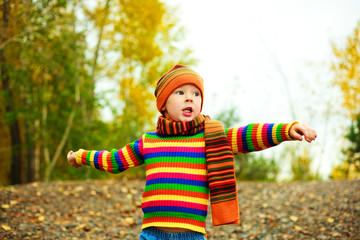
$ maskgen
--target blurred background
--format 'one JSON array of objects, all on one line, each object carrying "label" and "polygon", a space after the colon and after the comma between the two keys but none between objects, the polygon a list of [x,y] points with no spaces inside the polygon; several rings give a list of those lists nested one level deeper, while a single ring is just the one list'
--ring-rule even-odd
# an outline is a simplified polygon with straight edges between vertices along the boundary
[{"label": "blurred background", "polygon": [[[67,164],[66,155],[69,150],[85,149],[108,150],[121,148],[126,144],[140,138],[145,131],[154,131],[158,114],[153,93],[156,82],[162,74],[178,63],[188,65],[203,77],[205,86],[204,113],[222,121],[225,127],[235,127],[254,122],[289,122],[296,120],[306,123],[317,130],[318,138],[314,143],[298,142],[284,143],[280,146],[266,151],[237,156],[237,176],[239,180],[284,181],[360,178],[360,2],[355,0],[284,1],[188,0],[141,0],[137,1],[123,0],[39,0],[35,1],[3,0],[0,4],[0,137],[0,185],[18,184],[37,181],[66,180],[97,178],[115,178],[118,177],[89,168],[74,169]],[[143,166],[121,173],[131,176],[144,177]]]}]

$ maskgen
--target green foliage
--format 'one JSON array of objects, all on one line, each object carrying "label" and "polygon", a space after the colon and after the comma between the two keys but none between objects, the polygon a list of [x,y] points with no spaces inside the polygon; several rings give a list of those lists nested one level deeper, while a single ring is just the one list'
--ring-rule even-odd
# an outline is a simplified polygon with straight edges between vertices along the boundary
[{"label": "green foliage", "polygon": [[320,177],[318,173],[313,173],[311,166],[312,162],[312,160],[309,153],[306,149],[304,149],[301,154],[294,154],[295,157],[293,159],[291,163],[292,180],[294,181],[301,180],[307,180],[305,181],[314,180],[320,180]]},{"label": "green foliage", "polygon": [[236,176],[238,180],[249,181],[276,181],[279,173],[279,167],[275,159],[265,158],[262,154],[258,156],[254,153],[245,158],[244,159],[244,155],[239,155],[235,157],[237,163],[236,168]]},{"label": "green foliage", "polygon": [[351,120],[351,124],[345,137],[348,141],[347,147],[343,148],[343,153],[345,157],[342,163],[334,168],[331,175],[331,178],[336,179],[347,179],[360,178],[360,115],[357,115],[356,120]]},{"label": "green foliage", "polygon": [[[1,68],[0,97],[0,132],[4,133],[4,138],[0,143],[10,147],[3,148],[9,158],[0,166],[8,171],[10,165],[15,167],[19,182],[36,181],[46,178],[54,179],[77,178],[102,178],[110,175],[88,168],[74,169],[69,166],[65,158],[67,151],[82,148],[99,150],[103,149],[120,148],[126,144],[140,138],[143,132],[155,127],[154,121],[156,112],[153,88],[159,76],[176,63],[191,64],[197,62],[192,57],[189,48],[180,49],[175,45],[183,39],[183,29],[178,26],[175,9],[169,9],[162,1],[154,0],[128,1],[97,1],[97,5],[89,7],[88,1],[71,1],[57,0],[23,1],[14,0],[0,5],[2,33],[0,47]],[[105,78],[113,80],[120,88],[116,106],[114,103],[114,120],[108,123],[103,122],[99,115],[101,95],[94,94],[95,85]],[[90,36],[97,36],[97,44],[94,49],[86,40]],[[143,175],[135,170],[129,170],[130,175]]]},{"label": "green foliage", "polygon": [[360,113],[357,117],[356,121],[352,121],[350,126],[349,131],[345,136],[345,138],[349,141],[350,145],[345,149],[344,150],[345,155],[346,153],[347,158],[347,162],[350,164],[354,164],[359,172],[360,170]]},{"label": "green foliage", "polygon": [[333,45],[333,52],[336,58],[332,66],[332,68],[335,74],[335,79],[334,84],[340,88],[343,95],[343,105],[347,112],[347,116],[352,120],[351,124],[345,136],[348,145],[342,149],[345,157],[342,163],[334,168],[330,177],[335,179],[354,178],[360,178],[360,93],[360,23],[359,21],[356,27],[355,27],[352,35],[347,38],[346,46],[343,48],[339,48]]},{"label": "green foliage", "polygon": [[[93,90],[88,86],[89,76],[86,68],[87,62],[85,55],[87,46],[83,32],[78,32],[75,25],[76,19],[73,6],[65,1],[55,1],[20,2],[7,8],[3,6],[3,15],[13,16],[7,24],[6,38],[2,45],[2,51],[5,61],[2,69],[6,70],[7,76],[2,79],[5,102],[10,104],[6,108],[6,124],[10,129],[12,136],[20,140],[18,143],[24,153],[19,160],[14,158],[15,146],[12,141],[13,156],[11,164],[20,161],[15,170],[17,175],[28,175],[21,181],[28,181],[41,180],[50,164],[57,161],[55,153],[61,145],[62,139],[66,140],[66,129],[69,124],[80,125],[88,116],[80,113],[86,104],[93,106],[96,100],[92,94],[87,94]],[[69,121],[69,116],[74,110],[78,117],[73,121]],[[16,133],[11,126],[18,125],[20,130]]]}]

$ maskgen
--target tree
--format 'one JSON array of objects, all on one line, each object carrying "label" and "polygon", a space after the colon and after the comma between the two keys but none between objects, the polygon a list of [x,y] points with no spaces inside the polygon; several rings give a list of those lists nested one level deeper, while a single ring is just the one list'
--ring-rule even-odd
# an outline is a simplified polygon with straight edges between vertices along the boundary
[{"label": "tree", "polygon": [[350,170],[351,166],[353,166],[355,171],[359,173],[360,173],[360,113],[357,117],[356,121],[352,121],[349,131],[345,136],[345,137],[349,142],[349,146],[343,150],[346,157],[346,163],[347,161],[349,167],[348,168],[346,172],[348,178],[350,174]]},{"label": "tree", "polygon": [[300,155],[296,155],[291,164],[292,180],[296,181],[299,180],[316,180],[320,179],[320,177],[317,173],[313,173],[312,169],[311,168],[312,160],[310,157],[309,153],[305,148]]},{"label": "tree", "polygon": [[112,79],[116,81],[119,87],[118,100],[112,100],[113,104],[114,121],[110,125],[114,133],[108,141],[122,145],[139,138],[144,131],[155,128],[154,120],[157,113],[153,92],[156,81],[162,74],[176,63],[192,64],[197,61],[191,57],[191,52],[190,48],[179,49],[175,45],[183,39],[183,29],[179,27],[175,9],[171,9],[159,0],[149,0],[133,1],[127,0],[111,1],[99,2],[94,8],[84,7],[86,15],[99,34],[96,48],[100,50],[94,56],[98,59],[96,80],[100,82],[105,79]]},{"label": "tree", "polygon": [[345,158],[342,163],[334,168],[331,175],[332,178],[339,179],[360,178],[360,116],[359,114],[355,122],[353,119],[345,137],[348,141],[347,146],[343,148],[342,152]]},{"label": "tree", "polygon": [[237,179],[241,180],[262,181],[276,181],[280,171],[279,166],[276,161],[272,158],[266,157],[262,154],[258,155],[256,154],[252,154],[244,158],[244,156],[236,156],[236,158],[239,158],[238,169],[236,173]]},{"label": "tree", "polygon": [[[183,31],[179,27],[171,9],[158,0],[143,0],[139,1],[111,0],[98,1],[95,6],[90,6],[87,1],[46,0],[32,1],[14,1],[3,1],[0,7],[1,40],[0,45],[0,69],[1,73],[0,92],[0,131],[3,135],[0,151],[5,155],[5,162],[1,161],[1,177],[8,175],[11,167],[11,184],[42,180],[50,180],[58,177],[63,178],[73,170],[64,161],[67,149],[77,149],[81,147],[98,148],[111,148],[135,140],[146,129],[152,126],[156,111],[152,93],[155,82],[163,71],[178,62],[185,64],[195,63],[188,48],[178,50],[175,43],[183,38]],[[99,95],[95,93],[95,85],[104,79],[110,79],[120,86],[118,104],[114,105],[115,121],[105,124],[99,116]],[[87,37],[94,34],[93,29],[96,31],[95,48],[88,47]],[[0,183],[8,183],[5,177]]]},{"label": "tree", "polygon": [[[16,8],[11,7],[10,2],[6,1],[1,5],[1,13],[0,60],[0,72],[1,82],[0,89],[2,94],[0,103],[2,111],[1,112],[2,117],[0,121],[0,129],[5,133],[3,142],[5,146],[2,153],[7,156],[7,160],[14,159],[9,162],[5,161],[1,163],[5,171],[10,168],[12,178],[10,180],[11,183],[20,183],[24,177],[24,173],[21,170],[24,164],[24,157],[22,145],[24,141],[24,137],[22,129],[23,124],[21,118],[16,118],[19,102],[18,93],[18,89],[14,89],[13,85],[14,85],[10,75],[10,68],[9,64],[12,60],[16,59],[19,54],[19,48],[15,46],[11,46],[12,48],[10,53],[10,48],[5,48],[5,46],[10,46],[15,37],[19,35],[21,30],[18,23],[10,20],[14,19],[18,13]],[[6,179],[1,179],[2,182],[10,182]],[[15,1],[11,4],[18,4],[19,1]],[[1,175],[6,177],[7,174]]]},{"label": "tree", "polygon": [[[79,115],[80,91],[87,81],[85,50],[86,45],[84,36],[81,32],[77,32],[74,26],[76,17],[72,5],[62,0],[54,0],[50,1],[20,1],[4,2],[2,14],[9,17],[2,19],[3,32],[0,47],[2,79],[1,91],[5,105],[5,122],[1,122],[1,128],[8,128],[10,133],[12,154],[11,159],[11,184],[40,180],[44,178],[48,179],[57,161],[61,155],[76,115]],[[86,91],[82,95],[81,104],[95,100],[86,98]]]},{"label": "tree", "polygon": [[340,88],[343,96],[343,105],[347,112],[348,117],[352,119],[356,120],[357,116],[360,112],[360,48],[360,21],[355,28],[352,36],[348,36],[345,48],[338,48],[333,44],[333,52],[336,58],[332,66],[335,76],[334,84]]},{"label": "tree", "polygon": [[347,140],[348,146],[343,149],[343,152],[345,157],[343,162],[333,170],[331,177],[336,178],[350,178],[351,176],[360,177],[360,140],[359,136],[360,132],[360,59],[360,21],[357,25],[352,35],[347,38],[347,42],[345,48],[338,48],[333,45],[333,51],[336,58],[332,66],[335,76],[334,84],[340,88],[343,96],[343,105],[347,112],[347,117],[351,118],[351,124],[345,137]]}]

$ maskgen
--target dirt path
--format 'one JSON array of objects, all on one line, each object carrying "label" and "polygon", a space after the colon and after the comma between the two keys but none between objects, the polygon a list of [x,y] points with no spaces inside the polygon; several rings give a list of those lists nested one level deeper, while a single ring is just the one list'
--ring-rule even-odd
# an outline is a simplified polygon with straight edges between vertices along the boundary
[{"label": "dirt path", "polygon": [[[138,239],[142,220],[142,212],[140,206],[142,192],[144,185],[144,180],[117,179],[119,180],[39,183],[0,188],[0,239],[127,239],[131,240]],[[238,184],[240,206],[241,210],[241,225],[235,225],[220,227],[211,227],[211,213],[209,212],[207,227],[208,239],[306,239],[360,239],[360,180],[344,181],[273,183],[242,182]]]}]

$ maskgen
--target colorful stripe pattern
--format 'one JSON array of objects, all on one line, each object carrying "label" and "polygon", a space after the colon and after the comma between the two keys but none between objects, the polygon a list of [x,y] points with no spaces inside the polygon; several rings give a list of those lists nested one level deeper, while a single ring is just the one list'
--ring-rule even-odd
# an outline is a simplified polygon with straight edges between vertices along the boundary
[{"label": "colorful stripe pattern", "polygon": [[172,119],[160,116],[158,119],[157,125],[157,129],[160,134],[172,136],[173,135],[192,135],[200,132],[203,131],[204,127],[204,122],[205,118],[203,115],[199,115],[199,116],[191,121],[185,122],[173,121]]},{"label": "colorful stripe pattern", "polygon": [[239,224],[240,219],[237,195],[235,171],[233,154],[222,124],[217,121],[213,121],[206,117],[205,124],[205,139],[208,177],[213,224],[214,226],[228,224]]},{"label": "colorful stripe pattern", "polygon": [[[146,164],[146,184],[142,199],[142,205],[144,216],[142,229],[152,226],[184,228],[198,232],[205,233],[205,223],[209,198],[209,189],[207,177],[205,147],[205,137],[204,132],[191,135],[166,136],[157,132],[147,133],[141,138],[119,150],[105,151],[92,151],[78,150],[76,158],[78,164],[91,166],[100,170],[112,173],[119,173],[130,167],[138,166],[144,163]],[[244,127],[227,129],[225,131],[233,153],[237,154],[266,149],[283,141],[292,139],[287,135],[291,124],[251,124]]]},{"label": "colorful stripe pattern", "polygon": [[270,147],[275,146],[284,141],[292,140],[289,134],[289,130],[291,126],[298,123],[296,121],[289,124],[279,123],[281,124],[267,123],[255,123],[247,125],[242,127],[227,129],[225,130],[234,155],[247,153],[255,151],[260,151],[266,149]]},{"label": "colorful stripe pattern", "polygon": [[203,132],[194,135],[186,136],[166,136],[156,132],[146,134],[144,142],[144,156],[146,167],[146,184],[143,195],[142,202],[142,207],[144,214],[144,219],[142,228],[153,226],[162,227],[182,227],[195,231],[205,233],[205,224],[209,194],[207,178],[205,150],[204,136]]},{"label": "colorful stripe pattern", "polygon": [[76,162],[80,165],[85,165],[90,166],[99,170],[108,172],[113,173],[119,173],[131,167],[141,166],[144,162],[142,150],[143,150],[142,144],[143,140],[142,138],[127,145],[119,150],[114,149],[110,152],[106,151],[93,151],[85,150],[81,149],[77,151],[76,158]]}]

